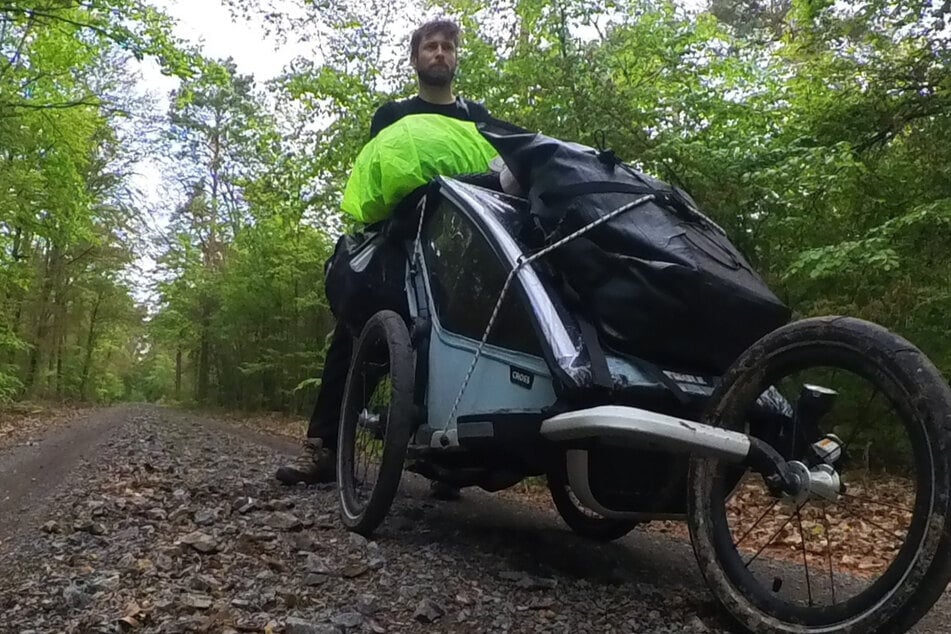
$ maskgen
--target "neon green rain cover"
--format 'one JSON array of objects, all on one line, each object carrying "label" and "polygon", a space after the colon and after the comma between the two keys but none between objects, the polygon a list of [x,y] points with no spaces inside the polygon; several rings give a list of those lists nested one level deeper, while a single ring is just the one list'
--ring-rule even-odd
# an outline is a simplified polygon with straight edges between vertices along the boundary
[{"label": "neon green rain cover", "polygon": [[345,190],[342,207],[345,212],[366,223],[372,223],[385,219],[399,201],[414,190],[440,175],[448,176],[467,173],[484,172],[497,153],[478,131],[474,123],[436,114],[417,114],[404,117],[384,129],[362,149],[356,160]]}]

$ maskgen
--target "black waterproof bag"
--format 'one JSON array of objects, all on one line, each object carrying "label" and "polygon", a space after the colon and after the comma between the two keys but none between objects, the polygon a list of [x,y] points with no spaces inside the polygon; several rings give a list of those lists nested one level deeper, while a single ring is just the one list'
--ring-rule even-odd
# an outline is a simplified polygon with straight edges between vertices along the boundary
[{"label": "black waterproof bag", "polygon": [[336,243],[333,255],[325,262],[325,291],[331,311],[337,320],[347,326],[354,334],[358,334],[368,319],[376,312],[383,309],[390,309],[402,314],[407,313],[405,289],[406,256],[404,251],[382,226],[378,225],[359,233],[342,235]]},{"label": "black waterproof bag", "polygon": [[528,197],[536,231],[534,247],[543,248],[646,196],[652,197],[554,250],[546,259],[585,318],[595,325],[604,347],[645,359],[665,367],[722,373],[753,341],[789,321],[790,313],[719,227],[699,211],[687,193],[624,165],[613,153],[521,130],[498,121],[478,125],[484,136],[493,144]]}]

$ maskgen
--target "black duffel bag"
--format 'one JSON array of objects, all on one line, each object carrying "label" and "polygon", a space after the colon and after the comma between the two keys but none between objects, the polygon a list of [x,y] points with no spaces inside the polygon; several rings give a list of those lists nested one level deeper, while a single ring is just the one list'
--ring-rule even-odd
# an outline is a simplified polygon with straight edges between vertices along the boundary
[{"label": "black duffel bag", "polygon": [[611,153],[521,130],[500,122],[478,124],[485,137],[494,145],[523,190],[528,192],[538,237],[536,247],[550,245],[627,204],[649,194],[653,199],[621,214],[553,251],[546,258],[580,311],[595,326],[604,346],[669,367],[721,373],[755,340],[788,321],[791,314],[717,225],[702,214],[687,193],[626,166]]},{"label": "black duffel bag", "polygon": [[390,236],[385,226],[375,225],[360,233],[342,235],[337,242],[332,255],[325,264],[325,290],[331,311],[337,320],[345,325],[354,335],[358,335],[366,321],[376,312],[383,309],[391,309],[404,316],[407,312],[405,288],[406,254],[398,241]]}]

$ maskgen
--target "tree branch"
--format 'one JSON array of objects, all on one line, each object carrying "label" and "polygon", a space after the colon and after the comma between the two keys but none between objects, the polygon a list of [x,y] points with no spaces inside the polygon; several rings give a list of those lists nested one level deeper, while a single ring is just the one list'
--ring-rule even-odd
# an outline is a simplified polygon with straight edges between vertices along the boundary
[{"label": "tree branch", "polygon": [[19,61],[26,38],[32,28],[35,19],[32,13],[30,13],[30,17],[23,30],[23,33],[12,56],[8,59],[6,64],[2,70],[0,70],[0,79],[12,68],[16,65]]},{"label": "tree branch", "polygon": [[89,29],[115,42],[121,41],[118,35],[98,25],[69,18],[65,16],[36,9],[26,9],[15,7],[0,5],[0,12],[28,14],[32,20],[38,17],[50,20],[63,22],[81,28]]},{"label": "tree branch", "polygon": [[102,101],[88,101],[84,99],[63,102],[40,104],[34,104],[26,102],[14,103],[0,103],[0,118],[10,118],[18,115],[14,112],[5,112],[6,109],[15,110],[32,110],[36,111],[41,110],[66,109],[80,106],[99,107],[102,105]]}]

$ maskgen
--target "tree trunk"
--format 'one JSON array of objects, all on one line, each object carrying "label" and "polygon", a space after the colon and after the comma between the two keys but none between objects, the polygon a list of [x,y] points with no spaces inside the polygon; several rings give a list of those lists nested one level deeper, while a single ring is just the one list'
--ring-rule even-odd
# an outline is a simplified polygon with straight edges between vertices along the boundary
[{"label": "tree trunk", "polygon": [[69,328],[66,292],[65,285],[54,297],[55,312],[54,313],[53,336],[55,363],[54,383],[53,390],[57,398],[61,400],[64,395],[65,384],[63,366],[63,360],[65,353],[65,345]]},{"label": "tree trunk", "polygon": [[[10,326],[10,332],[15,337],[20,338],[21,326],[21,322],[24,300],[24,294],[21,290],[12,288],[8,290],[8,297],[15,306],[13,317]],[[32,235],[27,231],[23,232],[20,228],[17,229],[16,239],[14,243],[14,267],[18,266],[19,260],[27,258],[23,255],[24,245],[27,250],[32,246]],[[17,351],[11,348],[8,353],[6,358],[6,362],[11,365],[19,365],[19,361]],[[28,384],[24,383],[24,388],[28,387]]]},{"label": "tree trunk", "polygon": [[197,391],[196,398],[201,403],[207,403],[209,390],[211,345],[210,342],[210,321],[211,315],[206,299],[206,304],[203,308],[203,312],[201,324]]},{"label": "tree trunk", "polygon": [[91,316],[87,337],[85,354],[82,369],[79,393],[81,402],[86,400],[86,389],[91,362],[96,339],[96,322],[103,295],[101,290],[97,295]]},{"label": "tree trunk", "polygon": [[177,403],[181,401],[182,364],[182,348],[181,343],[178,343],[176,351],[175,387],[175,399]]},{"label": "tree trunk", "polygon": [[22,227],[17,226],[15,230],[12,248],[12,260],[15,264],[21,258],[20,249],[21,242],[22,236]]},{"label": "tree trunk", "polygon": [[43,351],[49,349],[47,339],[49,334],[51,314],[50,299],[53,289],[53,271],[55,267],[54,261],[57,257],[54,248],[48,243],[47,255],[45,265],[44,278],[37,304],[36,325],[35,336],[32,342],[33,346],[30,353],[24,384],[27,389],[36,390],[38,378],[37,374]]},{"label": "tree trunk", "polygon": [[56,354],[56,366],[55,393],[58,400],[62,400],[64,392],[63,361],[65,334],[65,329],[61,324],[59,333],[57,337]]}]

